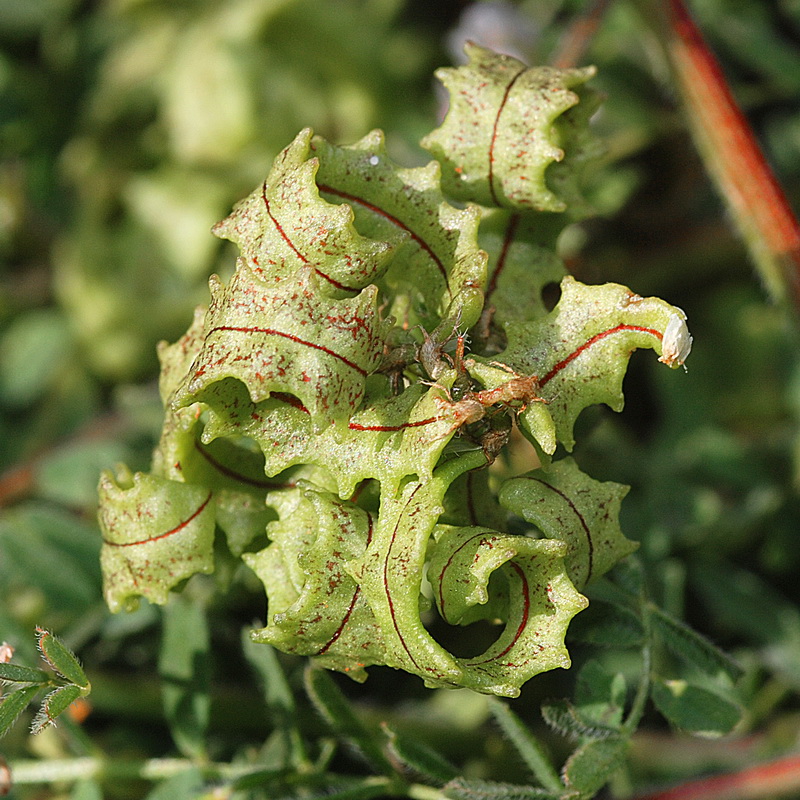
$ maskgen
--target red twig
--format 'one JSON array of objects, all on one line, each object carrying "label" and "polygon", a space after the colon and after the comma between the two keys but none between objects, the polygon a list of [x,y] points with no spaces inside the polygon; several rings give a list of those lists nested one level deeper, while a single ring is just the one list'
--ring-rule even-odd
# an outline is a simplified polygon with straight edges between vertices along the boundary
[{"label": "red twig", "polygon": [[773,797],[790,793],[797,793],[800,788],[800,755],[794,755],[767,763],[751,766],[736,772],[708,777],[688,782],[673,788],[637,797],[636,800],[756,800],[760,798]]},{"label": "red twig", "polygon": [[604,14],[612,0],[591,0],[585,12],[575,20],[565,32],[557,50],[551,60],[552,66],[564,69],[574,67],[579,64],[590,44],[592,39],[600,25]]},{"label": "red twig", "polygon": [[747,121],[733,97],[718,63],[682,0],[660,0],[667,17],[667,47],[690,122],[703,158],[733,213],[737,225],[748,244],[755,261],[772,293],[790,299],[800,308],[800,226]]}]

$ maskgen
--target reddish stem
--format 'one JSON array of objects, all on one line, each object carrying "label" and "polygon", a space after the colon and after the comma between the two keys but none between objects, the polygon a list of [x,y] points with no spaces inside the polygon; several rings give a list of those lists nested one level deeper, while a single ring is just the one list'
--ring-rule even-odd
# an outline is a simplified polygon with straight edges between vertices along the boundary
[{"label": "reddish stem", "polygon": [[599,27],[605,12],[612,0],[592,0],[583,14],[576,18],[565,32],[557,50],[551,60],[552,66],[563,69],[572,68],[578,65],[582,59]]},{"label": "reddish stem", "polygon": [[703,156],[733,212],[738,226],[746,239],[756,262],[775,289],[776,283],[782,283],[787,293],[800,308],[800,226],[747,121],[731,93],[720,66],[682,0],[660,0],[667,17],[667,45],[680,89]]},{"label": "reddish stem", "polygon": [[800,755],[794,755],[767,763],[752,766],[733,773],[708,777],[693,781],[662,791],[640,796],[635,800],[753,800],[797,792],[800,788]]}]

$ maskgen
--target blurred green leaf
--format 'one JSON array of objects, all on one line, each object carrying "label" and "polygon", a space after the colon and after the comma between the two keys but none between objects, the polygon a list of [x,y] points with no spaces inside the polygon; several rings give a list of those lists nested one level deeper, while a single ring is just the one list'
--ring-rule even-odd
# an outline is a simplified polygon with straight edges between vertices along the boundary
[{"label": "blurred green leaf", "polygon": [[385,722],[382,727],[388,738],[388,752],[406,768],[438,785],[443,784],[457,777],[459,773],[458,769],[434,749],[416,736],[394,730]]},{"label": "blurred green leaf", "polygon": [[37,686],[27,686],[6,694],[0,700],[0,736],[4,735],[16,721],[20,715],[39,692],[41,687]]},{"label": "blurred green leaf", "polygon": [[0,396],[7,404],[18,407],[27,405],[40,397],[54,381],[70,349],[70,336],[67,325],[61,314],[53,310],[41,309],[18,317],[0,337]]},{"label": "blurred green leaf", "polygon": [[61,509],[31,502],[0,515],[0,589],[6,590],[18,585],[23,576],[27,585],[35,587],[43,593],[49,607],[69,615],[83,612],[98,601],[100,581],[98,560],[99,544],[96,528]]},{"label": "blurred green leaf", "polygon": [[281,766],[298,766],[308,762],[298,723],[296,706],[293,693],[281,666],[275,649],[269,644],[256,643],[252,640],[249,628],[243,628],[241,637],[244,654],[249,664],[259,676],[271,721],[273,722],[282,743],[283,751],[279,760]]},{"label": "blurred green leaf", "polygon": [[617,737],[595,739],[584,743],[570,756],[564,767],[564,778],[567,786],[587,796],[591,796],[602,788],[618,768],[622,766],[628,745],[628,739]]},{"label": "blurred green leaf", "polygon": [[724,673],[732,682],[741,677],[743,670],[732,658],[687,625],[651,603],[648,609],[653,626],[671,652],[685,661],[713,676]]},{"label": "blurred green leaf", "polygon": [[357,717],[351,705],[327,672],[309,665],[304,673],[306,691],[319,712],[334,732],[356,748],[359,753],[381,774],[390,775],[394,773],[394,769],[373,733]]},{"label": "blurred green leaf", "polygon": [[590,599],[589,608],[575,619],[570,627],[569,636],[573,640],[597,646],[620,648],[635,647],[643,642],[644,630],[638,616],[629,608],[604,602],[600,600]]},{"label": "blurred green leaf", "polygon": [[673,725],[681,730],[703,737],[717,737],[730,733],[742,717],[742,709],[730,701],[708,690],[681,680],[671,680],[655,679],[651,689],[651,696],[658,709]]},{"label": "blurred green leaf", "polygon": [[201,772],[197,767],[190,767],[185,771],[159,783],[154,789],[147,794],[145,800],[196,800],[203,790],[204,782]]},{"label": "blurred green leaf", "polygon": [[511,742],[530,772],[547,790],[557,793],[563,789],[561,781],[542,745],[534,736],[528,727],[510,709],[505,703],[492,697],[489,701],[489,708],[495,720],[503,732]]},{"label": "blurred green leaf", "polygon": [[129,448],[119,440],[106,440],[82,441],[67,445],[50,453],[36,465],[36,486],[42,497],[71,508],[84,508],[94,510],[97,500],[97,475],[105,469],[109,469],[126,458]]},{"label": "blurred green leaf", "polygon": [[179,749],[188,756],[194,758],[204,758],[206,750],[205,737],[209,719],[210,703],[209,691],[210,671],[209,655],[210,645],[209,633],[204,608],[184,597],[174,596],[164,609],[162,637],[159,659],[159,672],[162,682],[162,694],[165,714],[173,737]]},{"label": "blurred green leaf", "polygon": [[622,725],[626,696],[626,682],[623,673],[611,673],[599,659],[591,659],[582,666],[577,678],[574,700],[577,712],[582,719],[594,722],[603,727],[618,728]]},{"label": "blurred green leaf", "polygon": [[69,796],[69,800],[103,800],[102,788],[97,781],[89,779],[77,782]]}]

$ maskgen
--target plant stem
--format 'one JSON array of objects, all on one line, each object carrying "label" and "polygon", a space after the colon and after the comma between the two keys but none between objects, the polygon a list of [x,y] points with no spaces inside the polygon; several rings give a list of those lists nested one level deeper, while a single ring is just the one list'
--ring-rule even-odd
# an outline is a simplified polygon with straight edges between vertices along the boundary
[{"label": "plant stem", "polygon": [[630,737],[636,730],[643,715],[649,695],[651,682],[652,658],[652,649],[650,643],[652,639],[652,626],[650,620],[650,614],[646,598],[640,597],[641,618],[644,630],[644,643],[642,647],[642,664],[640,678],[636,693],[627,718],[622,726]]},{"label": "plant stem", "polygon": [[[106,759],[98,757],[84,757],[86,758],[42,760],[18,760],[10,764],[14,784],[45,784],[60,781],[70,782],[93,778],[111,780],[131,780],[135,779],[157,781],[168,778],[197,766],[196,762],[189,759],[173,758],[160,758],[134,761]],[[212,763],[202,766],[203,771],[210,775],[230,779],[255,771],[251,765],[235,765],[224,763]]]},{"label": "plant stem", "polygon": [[800,788],[800,755],[795,755],[763,764],[748,767],[737,772],[704,778],[651,794],[639,796],[636,800],[752,800],[791,794],[795,796]]},{"label": "plant stem", "polygon": [[513,714],[505,704],[498,699],[490,698],[488,702],[490,710],[495,719],[522,757],[531,772],[543,787],[555,793],[560,793],[564,790],[564,786],[557,772],[554,768],[539,742],[517,716]]},{"label": "plant stem", "polygon": [[660,24],[659,34],[673,69],[676,85],[682,97],[691,131],[707,168],[732,212],[735,222],[768,289],[773,296],[794,304],[795,309],[800,308],[800,226],[783,191],[765,158],[754,133],[732,94],[719,64],[682,0],[660,0],[645,5],[645,13],[653,9]]},{"label": "plant stem", "polygon": [[586,10],[566,30],[556,52],[551,59],[552,66],[563,69],[572,68],[579,64],[589,46],[594,35],[599,27],[605,12],[612,0],[591,0]]}]

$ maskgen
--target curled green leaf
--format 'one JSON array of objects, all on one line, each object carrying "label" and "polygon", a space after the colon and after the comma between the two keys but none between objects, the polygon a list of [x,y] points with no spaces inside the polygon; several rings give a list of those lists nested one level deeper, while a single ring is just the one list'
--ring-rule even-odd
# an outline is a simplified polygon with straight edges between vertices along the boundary
[{"label": "curled green leaf", "polygon": [[240,258],[237,270],[226,287],[212,276],[211,285],[212,299],[205,320],[202,348],[173,399],[175,407],[190,406],[202,391],[214,383],[229,378],[239,380],[247,387],[254,403],[266,399],[274,392],[287,392],[300,399],[319,425],[348,416],[358,408],[363,397],[366,377],[377,367],[382,357],[385,330],[377,315],[377,289],[372,285],[350,299],[330,300],[321,295],[319,281],[307,267],[276,285],[262,282],[244,260]]},{"label": "curled green leaf", "polygon": [[501,489],[499,497],[501,504],[534,525],[547,537],[565,542],[568,548],[565,558],[569,575],[574,584],[580,588],[605,573],[619,561],[637,549],[638,544],[625,538],[619,526],[619,512],[622,500],[628,491],[628,487],[617,483],[595,481],[579,470],[573,459],[566,458],[547,467],[507,480]]},{"label": "curled green leaf", "polygon": [[[591,404],[604,403],[619,412],[623,405],[622,382],[630,355],[636,348],[651,348],[659,354],[659,360],[671,367],[680,367],[689,355],[691,344],[684,311],[657,298],[642,298],[621,285],[587,286],[568,276],[562,280],[560,302],[546,318],[530,321],[510,322],[506,327],[509,347],[496,359],[512,366],[518,373],[537,376],[540,393],[555,424],[557,437],[569,450],[574,445],[573,424],[582,410]],[[520,417],[521,428],[534,440],[542,440],[536,420],[529,415],[541,412],[530,406]],[[545,440],[549,441],[549,432],[545,431]]]},{"label": "curled green leaf", "polygon": [[[446,192],[459,199],[505,208],[562,212],[568,207],[557,191],[558,186],[548,186],[547,167],[565,158],[564,146],[570,138],[563,129],[563,115],[580,102],[583,84],[596,73],[593,67],[563,70],[550,67],[530,68],[511,56],[498,54],[469,42],[465,47],[470,62],[464,67],[441,69],[436,73],[450,93],[450,108],[442,126],[421,142],[443,165],[443,182]],[[592,112],[597,104],[590,100]]]},{"label": "curled green leaf", "polygon": [[383,132],[374,131],[350,147],[336,147],[316,136],[311,146],[321,161],[317,179],[321,193],[335,200],[351,205],[355,212],[357,229],[373,238],[390,242],[395,248],[388,270],[375,281],[393,301],[389,311],[405,325],[421,324],[431,331],[443,318],[466,328],[476,323],[484,303],[482,290],[486,277],[486,254],[479,249],[477,240],[479,212],[475,207],[457,209],[445,201],[440,184],[440,166],[436,161],[419,168],[403,168],[393,162],[386,151]]},{"label": "curled green leaf", "polygon": [[383,654],[383,637],[369,606],[361,595],[360,588],[347,571],[347,562],[363,554],[372,537],[374,520],[371,514],[328,493],[317,490],[308,485],[271,495],[269,499],[281,518],[267,527],[271,545],[257,553],[244,555],[243,559],[263,581],[269,598],[269,624],[253,634],[255,641],[271,644],[285,651],[317,656],[321,664],[349,673],[352,677],[364,680],[364,666],[381,662]]},{"label": "curled green leaf", "polygon": [[100,507],[99,516],[103,540],[101,554],[106,602],[112,611],[135,608],[138,597],[144,597],[152,602],[161,604],[165,602],[172,588],[195,573],[210,573],[213,569],[214,505],[212,501],[213,492],[205,487],[185,484],[146,474],[121,474],[117,479],[105,472],[100,481]]},{"label": "curled green leaf", "polygon": [[274,286],[308,269],[319,279],[319,292],[335,297],[351,296],[373,282],[386,267],[393,246],[379,239],[362,237],[353,226],[354,214],[350,206],[330,203],[320,197],[315,179],[320,159],[312,156],[312,131],[306,127],[277,157],[267,179],[249,197],[237,204],[232,214],[214,227],[216,235],[231,240],[239,246],[244,260],[257,279]]}]

